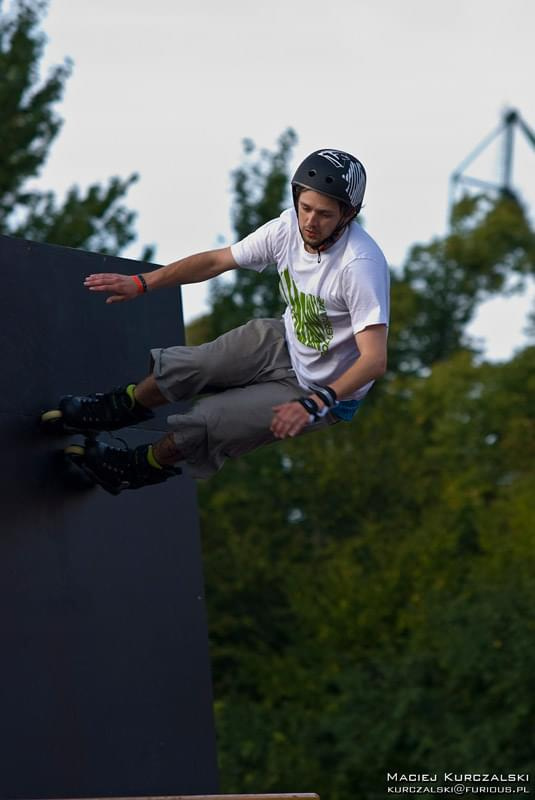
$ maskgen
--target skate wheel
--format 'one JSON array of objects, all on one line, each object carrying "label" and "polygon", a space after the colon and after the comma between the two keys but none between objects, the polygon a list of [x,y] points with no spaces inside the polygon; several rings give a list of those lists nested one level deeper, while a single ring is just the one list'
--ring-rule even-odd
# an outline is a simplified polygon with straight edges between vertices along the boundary
[{"label": "skate wheel", "polygon": [[67,456],[83,457],[85,454],[85,447],[81,445],[70,445],[65,448],[63,452]]},{"label": "skate wheel", "polygon": [[89,489],[94,487],[97,483],[84,467],[85,446],[77,445],[70,445],[63,450],[61,454],[62,458],[62,471],[65,482],[69,487],[77,489]]},{"label": "skate wheel", "polygon": [[55,409],[43,413],[40,418],[40,423],[43,428],[50,432],[63,432],[63,414],[59,409]]}]

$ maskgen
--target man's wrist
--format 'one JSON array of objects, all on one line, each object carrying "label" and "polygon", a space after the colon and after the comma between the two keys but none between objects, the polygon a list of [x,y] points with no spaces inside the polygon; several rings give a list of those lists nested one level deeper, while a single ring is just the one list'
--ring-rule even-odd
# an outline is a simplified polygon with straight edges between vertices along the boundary
[{"label": "man's wrist", "polygon": [[132,276],[133,280],[136,285],[139,294],[146,293],[148,290],[147,284],[145,278],[143,274],[137,274]]},{"label": "man's wrist", "polygon": [[165,284],[162,280],[164,276],[163,270],[166,270],[165,266],[157,269],[144,273],[143,277],[144,277],[147,287],[147,291],[150,292],[154,291],[160,288],[165,288]]},{"label": "man's wrist", "polygon": [[314,393],[309,396],[309,398],[318,406],[319,410],[324,408],[326,404],[322,398],[318,395],[318,394]]},{"label": "man's wrist", "polygon": [[298,402],[309,415],[308,423],[311,424],[321,419],[329,413],[329,409],[325,404],[321,404],[321,400],[316,401],[313,396],[302,396],[294,399],[294,402]]},{"label": "man's wrist", "polygon": [[311,396],[322,408],[325,407],[329,409],[333,408],[338,405],[338,399],[336,391],[330,386],[315,386],[314,392]]}]

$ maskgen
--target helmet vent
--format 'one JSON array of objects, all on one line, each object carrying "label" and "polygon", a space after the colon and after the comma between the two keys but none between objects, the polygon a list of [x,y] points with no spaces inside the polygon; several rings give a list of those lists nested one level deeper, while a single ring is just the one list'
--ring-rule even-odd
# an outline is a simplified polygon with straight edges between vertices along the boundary
[{"label": "helmet vent", "polygon": [[363,165],[354,155],[338,150],[326,149],[313,152],[299,165],[291,181],[294,190],[299,187],[322,193],[351,207],[357,214],[360,209],[364,195],[366,183],[366,174]]}]

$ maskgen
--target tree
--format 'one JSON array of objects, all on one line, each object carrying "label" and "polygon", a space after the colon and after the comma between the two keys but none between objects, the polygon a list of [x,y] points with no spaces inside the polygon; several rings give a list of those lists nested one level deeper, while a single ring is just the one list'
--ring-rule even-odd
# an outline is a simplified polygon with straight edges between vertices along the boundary
[{"label": "tree", "polygon": [[[11,13],[0,10],[0,126],[2,132],[2,152],[0,156],[0,233],[115,255],[136,238],[133,227],[136,215],[120,202],[138,176],[134,174],[125,179],[113,177],[106,186],[92,185],[84,192],[75,186],[69,190],[64,201],[59,203],[51,191],[44,192],[28,188],[27,181],[39,174],[46,160],[50,147],[61,129],[61,120],[55,109],[63,94],[65,84],[72,70],[72,64],[69,60],[53,68],[44,82],[39,82],[38,68],[45,44],[45,37],[38,29],[47,6],[47,0],[14,0]],[[149,260],[152,250],[147,248],[142,257]]]},{"label": "tree", "polygon": [[[534,506],[535,419],[532,401],[535,348],[528,348],[506,365],[474,364],[470,354],[462,351],[436,365],[428,377],[397,377],[353,426],[337,426],[330,435],[305,437],[284,447],[284,458],[292,461],[275,482],[266,465],[281,451],[275,447],[249,456],[255,480],[246,482],[246,460],[230,466],[233,476],[217,476],[212,505],[202,507],[222,775],[225,791],[312,789],[335,800],[383,796],[387,770],[409,772],[451,770],[451,765],[470,763],[472,771],[487,771],[494,758],[507,758],[518,772],[532,771],[534,738],[531,722],[535,708],[530,688],[535,663],[531,646],[535,592]],[[299,507],[299,516],[287,512]]]},{"label": "tree", "polygon": [[[465,330],[480,302],[494,293],[515,290],[535,269],[535,238],[525,210],[513,198],[464,198],[455,208],[449,235],[412,248],[402,269],[393,275],[389,376],[373,389],[352,425],[341,423],[320,434],[264,448],[226,466],[221,473],[199,487],[222,785],[227,792],[314,790],[335,800],[386,795],[386,771],[410,772],[461,769],[488,771],[490,764],[505,760],[518,772],[529,773],[534,767],[532,676],[535,664],[531,646],[535,592],[534,504],[535,422],[533,405],[535,348],[527,348],[505,365],[479,364]],[[255,295],[254,282],[226,286],[217,308],[232,325],[268,307],[265,294]],[[245,167],[238,171],[235,217],[243,223],[237,235],[245,235],[262,221],[256,214],[263,185],[257,174],[248,190]]]},{"label": "tree", "polygon": [[505,365],[477,364],[464,330],[481,299],[520,281],[534,269],[533,233],[523,209],[503,198],[492,204],[480,197],[459,207],[454,229],[443,239],[413,248],[402,272],[394,278],[392,346],[395,371],[373,391],[351,425],[342,423],[323,433],[259,450],[227,467],[200,488],[203,536],[221,773],[224,791],[284,791],[289,787],[316,791],[335,800],[383,796],[387,771],[451,770],[453,763],[486,772],[501,754],[520,772],[532,772],[534,739],[530,721],[535,711],[530,687],[535,664],[530,647],[535,599],[533,530],[535,515],[533,480],[535,418],[532,403],[535,348],[527,348]]},{"label": "tree", "polygon": [[463,198],[456,206],[452,216],[452,231],[445,237],[436,239],[427,245],[417,245],[412,248],[399,275],[392,275],[392,321],[389,346],[389,360],[392,371],[413,373],[448,357],[461,348],[471,346],[465,337],[465,331],[480,302],[496,293],[521,289],[524,279],[535,272],[535,235],[530,225],[526,211],[514,197],[504,196],[494,201],[483,195]]},{"label": "tree", "polygon": [[[289,187],[288,164],[297,138],[293,129],[289,128],[279,137],[275,151],[262,150],[258,153],[255,145],[249,138],[243,141],[245,161],[232,173],[233,203],[231,215],[236,238],[240,240],[268,221],[279,216],[289,203]],[[236,271],[229,277],[214,280],[210,287],[211,314],[194,322],[188,330],[188,341],[194,344],[211,339],[255,317],[266,317],[281,316],[283,309],[279,288],[279,279],[276,270],[268,268],[262,273],[244,269]]]}]

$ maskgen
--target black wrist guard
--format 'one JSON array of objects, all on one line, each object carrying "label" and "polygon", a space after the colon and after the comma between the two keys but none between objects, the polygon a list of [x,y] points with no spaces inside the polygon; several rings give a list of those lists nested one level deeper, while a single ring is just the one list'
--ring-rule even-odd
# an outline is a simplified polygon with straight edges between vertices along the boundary
[{"label": "black wrist guard", "polygon": [[313,386],[312,388],[314,392],[322,401],[327,408],[333,408],[338,405],[338,400],[337,395],[334,389],[329,386],[319,386],[315,387]]},{"label": "black wrist guard", "polygon": [[329,412],[329,408],[325,405],[321,410],[317,404],[311,397],[301,397],[295,398],[295,402],[300,403],[305,410],[309,413],[309,423],[316,422]]}]

